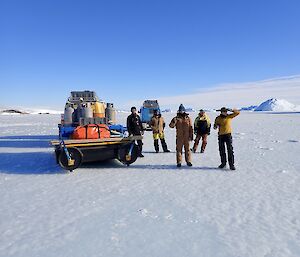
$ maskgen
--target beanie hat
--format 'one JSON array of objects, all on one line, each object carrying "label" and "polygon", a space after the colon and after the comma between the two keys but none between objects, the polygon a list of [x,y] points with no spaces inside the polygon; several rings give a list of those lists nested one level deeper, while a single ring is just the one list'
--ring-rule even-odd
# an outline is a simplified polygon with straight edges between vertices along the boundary
[{"label": "beanie hat", "polygon": [[184,104],[180,104],[178,111],[180,113],[184,113],[186,110],[184,106],[182,105]]}]

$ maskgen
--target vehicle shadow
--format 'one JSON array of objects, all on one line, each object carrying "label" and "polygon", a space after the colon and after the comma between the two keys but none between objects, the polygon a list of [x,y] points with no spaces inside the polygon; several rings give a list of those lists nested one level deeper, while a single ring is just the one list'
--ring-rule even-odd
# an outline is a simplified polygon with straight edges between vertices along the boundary
[{"label": "vehicle shadow", "polygon": [[50,152],[24,152],[22,153],[0,153],[0,173],[11,174],[30,175],[37,174],[41,175],[43,174],[47,175],[56,174],[62,174],[66,172],[56,163],[54,153]]},{"label": "vehicle shadow", "polygon": [[22,135],[18,136],[4,136],[0,137],[0,147],[21,148],[46,148],[50,146],[50,145],[49,141],[58,139],[59,138],[55,135]]}]

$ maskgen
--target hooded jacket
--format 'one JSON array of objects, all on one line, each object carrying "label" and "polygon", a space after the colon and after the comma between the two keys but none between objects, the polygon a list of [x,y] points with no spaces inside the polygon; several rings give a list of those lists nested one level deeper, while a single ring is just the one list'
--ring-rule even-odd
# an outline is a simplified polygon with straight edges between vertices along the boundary
[{"label": "hooded jacket", "polygon": [[154,134],[161,133],[163,133],[165,125],[165,123],[164,118],[160,115],[156,115],[158,116],[154,116],[151,118],[150,125]]},{"label": "hooded jacket", "polygon": [[193,130],[191,118],[186,113],[182,114],[178,113],[177,116],[172,119],[169,125],[170,128],[172,128],[176,127],[176,135],[177,139],[187,140],[188,141],[193,139]]},{"label": "hooded jacket", "polygon": [[226,116],[221,114],[217,117],[216,117],[214,125],[215,128],[219,127],[219,131],[218,134],[221,135],[231,134],[232,132],[231,124],[231,120],[235,117],[241,113],[239,111],[235,111],[234,113],[227,115]]},{"label": "hooded jacket", "polygon": [[210,118],[206,115],[208,114],[204,113],[203,116],[198,115],[195,120],[194,123],[194,129],[196,133],[201,135],[208,134],[210,133],[211,123]]},{"label": "hooded jacket", "polygon": [[141,135],[141,133],[143,130],[142,124],[139,115],[135,114],[132,114],[128,116],[127,121],[127,129],[129,134],[137,135]]}]

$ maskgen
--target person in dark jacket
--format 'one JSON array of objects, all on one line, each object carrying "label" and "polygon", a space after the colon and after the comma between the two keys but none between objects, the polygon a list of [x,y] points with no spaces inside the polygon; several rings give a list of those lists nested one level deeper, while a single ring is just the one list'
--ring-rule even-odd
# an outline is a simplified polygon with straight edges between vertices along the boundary
[{"label": "person in dark jacket", "polygon": [[[143,135],[143,129],[140,117],[139,116],[137,113],[136,107],[132,107],[131,110],[131,116],[130,114],[127,118],[127,128],[129,135],[134,135],[132,136],[139,135]],[[144,155],[142,153],[142,144],[143,146],[142,140],[137,140],[138,148],[138,156],[140,157],[144,157]]]},{"label": "person in dark jacket", "polygon": [[207,138],[210,133],[211,125],[210,119],[203,109],[202,111],[202,108],[199,112],[199,114],[196,118],[194,122],[194,132],[196,136],[193,148],[192,149],[193,152],[195,153],[197,150],[199,143],[199,142],[202,137],[201,153],[204,153],[207,143]]}]

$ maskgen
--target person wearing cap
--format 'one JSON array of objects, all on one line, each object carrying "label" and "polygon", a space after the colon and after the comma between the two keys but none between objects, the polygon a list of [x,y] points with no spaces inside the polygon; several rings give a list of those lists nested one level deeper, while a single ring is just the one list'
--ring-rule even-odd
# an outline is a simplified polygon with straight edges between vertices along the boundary
[{"label": "person wearing cap", "polygon": [[[129,135],[143,135],[143,129],[140,117],[139,116],[137,113],[136,107],[131,107],[131,113],[127,118],[127,128]],[[142,140],[137,140],[138,148],[138,157],[144,157],[144,155],[142,153],[142,144],[143,146]]]},{"label": "person wearing cap", "polygon": [[177,116],[172,119],[169,125],[170,128],[175,128],[176,126],[176,151],[177,167],[181,167],[182,157],[182,149],[184,146],[185,154],[185,160],[188,166],[192,166],[191,159],[190,143],[193,139],[193,128],[191,119],[187,113],[183,105],[181,104],[178,109]]},{"label": "person wearing cap", "polygon": [[194,122],[194,132],[196,136],[192,150],[195,153],[197,150],[199,143],[199,142],[202,137],[201,153],[204,153],[207,143],[207,138],[210,133],[211,126],[211,122],[209,117],[208,116],[205,112],[205,111],[201,109],[199,112],[199,113]]},{"label": "person wearing cap", "polygon": [[[235,170],[234,161],[234,155],[232,143],[232,137],[231,132],[232,134],[231,122],[233,118],[240,114],[240,112],[236,109],[227,109],[226,107],[222,107],[219,111],[221,111],[221,114],[217,117],[216,117],[214,125],[214,129],[218,129],[218,134],[219,150],[221,159],[221,163],[218,168],[224,168],[226,165],[227,160],[226,158],[225,143],[227,147],[229,165],[231,170]],[[228,114],[228,110],[229,111],[233,112],[230,114]]]},{"label": "person wearing cap", "polygon": [[154,147],[157,154],[159,151],[159,138],[164,152],[170,152],[170,150],[168,150],[167,145],[165,139],[164,131],[165,125],[164,119],[160,113],[158,113],[158,110],[154,110],[153,116],[151,119],[150,124],[153,134],[154,143]]}]

